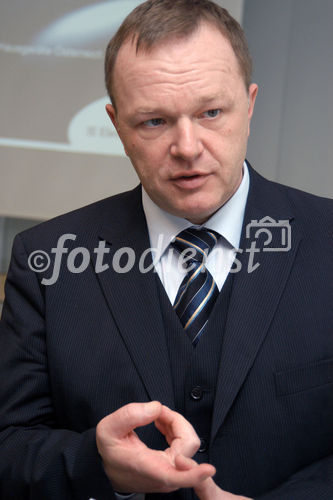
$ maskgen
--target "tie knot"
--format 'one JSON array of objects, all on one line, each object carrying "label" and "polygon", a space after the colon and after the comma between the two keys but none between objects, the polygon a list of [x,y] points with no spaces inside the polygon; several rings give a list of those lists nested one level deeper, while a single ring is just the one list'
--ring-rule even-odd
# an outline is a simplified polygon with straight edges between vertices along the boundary
[{"label": "tie knot", "polygon": [[181,254],[184,252],[190,252],[191,258],[196,261],[201,262],[206,259],[208,255],[212,250],[216,244],[217,240],[216,234],[212,231],[205,228],[201,229],[197,229],[190,227],[177,235],[173,243],[174,248]]}]

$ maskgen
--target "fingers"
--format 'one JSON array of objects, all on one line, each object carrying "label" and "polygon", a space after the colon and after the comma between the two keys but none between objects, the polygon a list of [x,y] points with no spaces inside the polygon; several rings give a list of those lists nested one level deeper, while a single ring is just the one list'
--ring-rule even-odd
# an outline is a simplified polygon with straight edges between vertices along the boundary
[{"label": "fingers", "polygon": [[184,456],[185,455],[178,455],[175,459],[175,466],[180,470],[189,470],[193,468],[194,467],[198,466],[198,463],[192,459]]},{"label": "fingers", "polygon": [[176,466],[178,470],[182,470],[184,471],[189,470],[200,467],[201,469],[201,473],[204,475],[201,477],[206,476],[206,479],[211,477],[215,475],[216,474],[216,470],[214,466],[208,463],[202,464],[199,465],[197,462],[190,458],[186,457],[182,455],[178,455],[175,460],[175,466]]},{"label": "fingers", "polygon": [[[98,425],[96,431],[96,441],[98,450],[102,458],[105,471],[116,491],[137,492],[169,492],[181,488],[188,488],[195,487],[215,473],[215,469],[209,464],[198,464],[192,460],[187,461],[186,457],[182,460],[178,455],[183,454],[192,455],[198,449],[199,440],[193,428],[184,417],[155,401],[148,403],[134,403],[126,405],[103,419]],[[142,442],[134,431],[136,427],[148,424],[155,421],[157,427],[166,436],[170,447],[163,451],[151,449]]]},{"label": "fingers", "polygon": [[215,473],[215,468],[209,464],[196,464],[196,466],[191,469],[183,471],[178,469],[174,470],[172,474],[172,480],[170,483],[172,490],[183,488],[195,488],[208,479]]},{"label": "fingers", "polygon": [[105,432],[106,432],[114,438],[121,438],[125,436],[137,427],[143,426],[149,424],[158,418],[162,409],[162,405],[157,401],[153,401],[148,403],[131,403],[126,405],[104,418],[100,423],[103,427]]},{"label": "fingers", "polygon": [[196,453],[200,445],[200,440],[191,424],[181,415],[165,406],[162,406],[162,409],[158,419],[155,420],[155,424],[159,431],[165,435],[166,439],[172,450],[174,456],[181,454],[191,458]]},{"label": "fingers", "polygon": [[197,484],[194,489],[196,494],[200,500],[226,500],[225,494],[216,484],[212,478],[209,478],[204,481]]},{"label": "fingers", "polygon": [[137,463],[138,468],[145,472],[146,477],[149,478],[151,485],[155,483],[156,488],[144,491],[149,492],[153,492],[157,491],[164,492],[169,492],[181,488],[193,488],[210,477],[215,473],[215,468],[209,464],[198,464],[192,460],[190,466],[189,465],[178,467],[166,460],[164,452],[158,452],[150,450],[150,452],[154,454],[154,457],[144,453],[140,456],[143,460],[138,464]]},{"label": "fingers", "polygon": [[226,491],[219,488],[212,478],[209,478],[197,484],[194,488],[196,494],[200,500],[251,500],[250,498],[232,494],[232,493]]}]

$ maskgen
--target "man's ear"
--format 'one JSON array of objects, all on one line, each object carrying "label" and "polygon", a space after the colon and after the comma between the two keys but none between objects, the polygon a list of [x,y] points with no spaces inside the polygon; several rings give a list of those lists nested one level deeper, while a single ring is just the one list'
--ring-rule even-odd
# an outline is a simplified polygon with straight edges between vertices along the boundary
[{"label": "man's ear", "polygon": [[255,102],[258,91],[258,85],[253,83],[252,83],[249,88],[248,100],[249,104],[248,111],[248,136],[250,133],[250,124],[254,109]]},{"label": "man's ear", "polygon": [[117,131],[118,133],[118,126],[117,122],[116,111],[113,105],[111,104],[106,104],[106,108],[105,108],[108,115],[113,124]]},{"label": "man's ear", "polygon": [[125,154],[128,156],[127,150],[126,149],[125,144],[120,133],[117,116],[117,113],[115,107],[111,104],[106,104],[106,106],[105,108],[108,115],[113,124],[122,143],[124,148]]}]

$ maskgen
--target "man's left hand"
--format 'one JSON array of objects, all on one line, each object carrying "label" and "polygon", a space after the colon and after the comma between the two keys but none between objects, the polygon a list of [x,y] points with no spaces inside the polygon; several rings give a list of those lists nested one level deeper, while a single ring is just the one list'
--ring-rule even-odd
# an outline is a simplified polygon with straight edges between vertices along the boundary
[{"label": "man's left hand", "polygon": [[[199,485],[193,489],[200,500],[251,500],[250,498],[233,494],[225,491],[218,487],[214,481],[211,477],[203,481]],[[178,468],[182,468],[184,470],[189,469],[198,465],[195,461],[189,458],[182,456],[177,456],[177,464]]]}]

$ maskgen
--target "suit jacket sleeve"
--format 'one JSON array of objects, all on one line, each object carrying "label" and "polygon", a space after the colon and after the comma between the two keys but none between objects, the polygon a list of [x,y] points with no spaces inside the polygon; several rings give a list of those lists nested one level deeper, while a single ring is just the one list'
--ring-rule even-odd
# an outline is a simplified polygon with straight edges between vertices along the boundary
[{"label": "suit jacket sleeve", "polygon": [[62,428],[56,420],[52,406],[52,390],[48,376],[47,343],[43,291],[35,274],[28,269],[28,257],[19,235],[14,244],[13,255],[6,285],[6,295],[0,327],[0,409],[0,499],[73,499],[95,498],[109,500],[115,497],[105,474],[97,451],[94,427],[82,433]]}]

